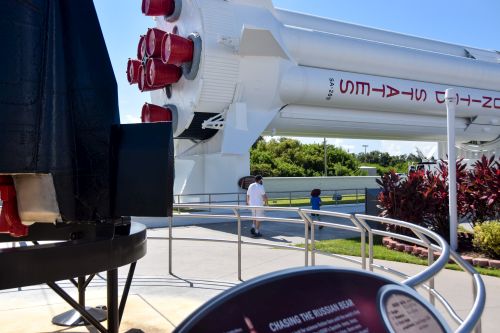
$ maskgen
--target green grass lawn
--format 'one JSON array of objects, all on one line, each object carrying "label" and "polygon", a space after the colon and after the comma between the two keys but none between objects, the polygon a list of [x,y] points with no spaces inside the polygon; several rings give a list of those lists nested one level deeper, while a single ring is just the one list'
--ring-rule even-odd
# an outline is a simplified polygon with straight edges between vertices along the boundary
[{"label": "green grass lawn", "polygon": [[[361,252],[360,238],[354,238],[352,239],[342,239],[319,241],[316,242],[316,249],[323,252],[335,254],[354,256],[360,256]],[[384,260],[407,263],[422,265],[427,265],[427,260],[406,253],[388,249],[382,243],[382,237],[378,236],[374,236],[374,258]],[[500,277],[500,270],[494,269],[475,267],[475,268],[480,274],[485,275]],[[446,268],[454,270],[462,270],[457,264],[447,264]],[[367,242],[366,251],[367,251],[366,255],[368,256],[368,240]],[[304,243],[297,246],[303,247]]]},{"label": "green grass lawn", "polygon": [[[332,200],[332,197],[322,198],[322,205],[346,204],[357,203],[361,203],[365,202],[365,194],[358,194],[356,201],[356,194],[343,194],[341,200]],[[290,198],[273,198],[269,200],[269,206],[276,206],[285,207],[290,206]],[[309,197],[305,198],[291,198],[291,206],[293,207],[302,206],[306,206],[310,205],[310,198]]]}]

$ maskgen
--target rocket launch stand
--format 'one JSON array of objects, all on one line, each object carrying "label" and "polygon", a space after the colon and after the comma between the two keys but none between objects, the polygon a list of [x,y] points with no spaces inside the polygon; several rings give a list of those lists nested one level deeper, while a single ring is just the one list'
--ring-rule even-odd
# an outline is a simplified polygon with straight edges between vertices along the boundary
[{"label": "rocket launch stand", "polygon": [[[44,283],[63,299],[77,312],[83,317],[84,324],[89,324],[95,327],[100,333],[118,333],[119,326],[124,310],[135,269],[136,262],[146,254],[146,227],[136,223],[125,223],[120,225],[106,224],[81,224],[77,225],[71,224],[64,227],[57,227],[50,225],[37,225],[32,227],[29,237],[19,238],[18,241],[32,241],[34,246],[4,249],[0,250],[0,265],[5,273],[0,276],[0,289],[16,288]],[[97,318],[93,316],[94,310],[86,308],[84,302],[85,286],[90,282],[91,278],[85,280],[84,276],[88,275],[92,276],[103,271],[107,271],[107,329],[99,321],[106,318]],[[68,279],[79,288],[79,303],[71,297],[55,282]],[[130,267],[121,300],[118,302],[118,268],[130,264]],[[63,319],[67,316],[68,312],[54,318],[52,323],[70,326]],[[68,240],[73,240],[57,243],[39,244],[38,240]],[[12,242],[12,237],[0,235],[0,242]],[[78,276],[78,283],[73,279]],[[19,266],[20,261],[25,264]]]}]

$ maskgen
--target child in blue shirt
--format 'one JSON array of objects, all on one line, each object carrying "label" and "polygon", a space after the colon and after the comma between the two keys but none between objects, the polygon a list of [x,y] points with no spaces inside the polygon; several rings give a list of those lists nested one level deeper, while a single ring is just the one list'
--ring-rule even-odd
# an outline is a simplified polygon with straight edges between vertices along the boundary
[{"label": "child in blue shirt", "polygon": [[[311,192],[311,196],[310,201],[312,209],[313,210],[320,210],[320,207],[322,203],[320,196],[321,194],[321,190],[319,189],[313,189]],[[313,214],[315,213],[311,214],[313,217],[317,217],[317,220],[320,221],[320,215],[318,214]],[[324,226],[319,226],[319,229],[322,229],[323,227]]]}]

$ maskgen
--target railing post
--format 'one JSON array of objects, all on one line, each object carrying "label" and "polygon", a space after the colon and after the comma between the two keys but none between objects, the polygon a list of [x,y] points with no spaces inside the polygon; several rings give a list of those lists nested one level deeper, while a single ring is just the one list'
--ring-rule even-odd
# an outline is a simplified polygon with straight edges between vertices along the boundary
[{"label": "railing post", "polygon": [[[435,305],[435,297],[433,292],[435,287],[434,277],[429,280],[429,298],[432,305]],[[431,266],[434,262],[434,253],[430,243],[428,245],[428,265]]]},{"label": "railing post", "polygon": [[365,208],[364,213],[367,214],[368,214],[368,192],[366,187],[364,190],[365,197],[364,201],[365,205],[364,204]]},{"label": "railing post", "polygon": [[239,210],[235,209],[232,210],[235,214],[237,218],[237,233],[238,240],[237,244],[238,248],[238,280],[243,282],[242,277],[242,243],[241,236],[242,238],[241,229],[242,224],[241,221],[241,216]]},{"label": "railing post", "polygon": [[[355,220],[359,222],[362,227],[368,232],[369,246],[369,264],[368,262],[369,267],[369,271],[373,272],[373,256],[374,258],[373,249],[373,235],[372,230],[370,226],[363,218],[359,218],[355,215]],[[363,239],[363,234],[362,237]]]},{"label": "railing post", "polygon": [[300,208],[299,208],[297,212],[304,222],[304,226],[305,244],[305,267],[309,266],[308,265],[309,249],[309,231],[308,226],[310,225],[309,222],[310,222],[305,213],[302,212]]},{"label": "railing post", "polygon": [[173,275],[172,270],[172,232],[173,216],[170,216],[169,219],[169,274],[172,275]]},{"label": "railing post", "polygon": [[[477,322],[475,327],[474,328],[474,332],[477,333],[481,333],[482,331],[481,319],[480,318]],[[475,283],[474,279],[472,279],[473,289],[473,298],[476,299],[477,299],[477,294],[478,292],[477,287]]]},{"label": "railing post", "polygon": [[373,234],[371,230],[371,229],[368,230],[369,242],[369,271],[372,272],[373,272],[373,252]]},{"label": "railing post", "polygon": [[353,224],[360,230],[361,246],[361,256],[362,260],[361,261],[363,270],[366,270],[366,232],[368,229],[368,227],[365,227],[364,223],[360,222],[360,220],[356,218],[355,214],[350,214],[350,219]]},{"label": "railing post", "polygon": [[311,225],[310,223],[311,229],[311,266],[315,266],[315,226],[313,218],[311,218]]},{"label": "railing post", "polygon": [[[177,203],[180,204],[181,203],[180,200],[180,195],[177,195]],[[180,206],[178,206],[178,212],[180,215]]]},{"label": "railing post", "polygon": [[356,204],[359,202],[358,197],[358,189],[356,189]]},{"label": "railing post", "polygon": [[292,205],[292,194],[293,193],[289,192],[289,207],[293,206]]},{"label": "railing post", "polygon": [[[361,234],[360,232],[361,242],[361,251],[362,265],[362,269],[365,270],[366,270],[366,229],[358,225],[362,230]],[[352,219],[356,220],[357,221],[355,217],[352,214]]]}]

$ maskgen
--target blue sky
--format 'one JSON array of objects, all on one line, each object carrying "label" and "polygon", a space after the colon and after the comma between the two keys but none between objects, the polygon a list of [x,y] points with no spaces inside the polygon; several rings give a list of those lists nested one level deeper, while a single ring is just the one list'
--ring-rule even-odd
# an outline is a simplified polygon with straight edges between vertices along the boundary
[{"label": "blue sky", "polygon": [[[500,0],[480,0],[476,1],[464,0],[421,0],[417,1],[385,0],[370,1],[362,0],[309,0],[274,0],[273,4],[277,7],[311,14],[362,25],[464,45],[487,49],[500,50]],[[120,111],[122,122],[138,122],[143,102],[149,101],[149,93],[140,93],[135,85],[130,86],[126,79],[126,65],[128,58],[135,56],[139,35],[144,34],[148,28],[155,25],[152,18],[143,16],[141,12],[141,0],[94,0],[94,1],[113,66],[118,85]],[[415,146],[419,146],[424,153],[431,150],[434,144],[409,142],[366,140],[328,139],[329,143],[335,144],[356,153],[364,151],[363,144],[368,144],[368,150],[381,150],[394,154],[415,152]],[[322,138],[303,140],[307,142],[322,142]]]}]

